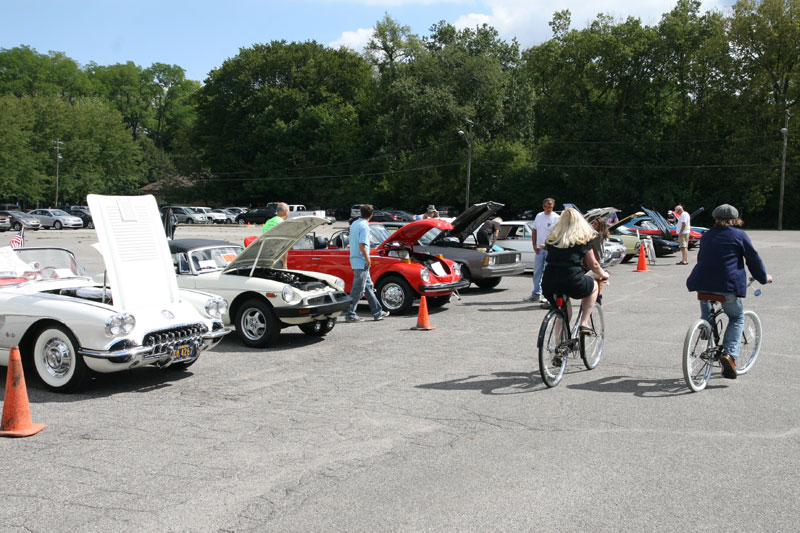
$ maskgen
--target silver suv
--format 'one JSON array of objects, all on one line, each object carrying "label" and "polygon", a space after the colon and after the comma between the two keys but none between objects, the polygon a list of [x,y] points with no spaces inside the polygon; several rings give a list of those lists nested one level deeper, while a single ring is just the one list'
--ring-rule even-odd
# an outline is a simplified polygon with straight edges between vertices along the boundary
[{"label": "silver suv", "polygon": [[166,212],[169,208],[171,208],[179,223],[184,224],[208,224],[213,222],[205,214],[197,212],[192,207],[178,206],[166,206],[161,208],[162,214]]}]

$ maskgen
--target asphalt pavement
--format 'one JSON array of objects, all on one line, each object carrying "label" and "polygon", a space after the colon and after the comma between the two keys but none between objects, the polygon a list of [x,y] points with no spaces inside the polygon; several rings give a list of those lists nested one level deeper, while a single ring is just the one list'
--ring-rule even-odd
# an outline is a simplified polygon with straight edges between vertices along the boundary
[{"label": "asphalt pavement", "polygon": [[[613,267],[604,299],[607,334],[604,354],[596,370],[586,371],[579,359],[570,360],[561,386],[546,390],[538,374],[536,337],[545,309],[521,301],[531,288],[530,275],[508,277],[494,290],[467,289],[447,306],[429,312],[433,331],[412,331],[418,316],[391,316],[381,322],[339,323],[326,338],[309,337],[295,328],[284,329],[275,347],[264,350],[247,349],[232,336],[186,371],[143,369],[98,377],[81,394],[61,395],[48,392],[31,376],[27,381],[33,421],[48,425],[40,434],[24,439],[1,439],[0,531],[580,531],[795,531],[800,517],[800,433],[798,426],[800,359],[795,348],[800,233],[751,230],[751,237],[775,280],[759,297],[748,296],[744,306],[759,313],[765,334],[761,355],[750,373],[728,381],[716,370],[706,390],[691,394],[683,382],[680,356],[685,331],[699,314],[698,303],[683,284],[692,266],[676,266],[677,257],[660,258],[646,273],[634,273],[635,262]],[[92,274],[102,269],[91,230],[26,232],[27,245],[61,245],[73,250]],[[176,236],[206,235],[238,242],[259,227],[181,227]]]}]

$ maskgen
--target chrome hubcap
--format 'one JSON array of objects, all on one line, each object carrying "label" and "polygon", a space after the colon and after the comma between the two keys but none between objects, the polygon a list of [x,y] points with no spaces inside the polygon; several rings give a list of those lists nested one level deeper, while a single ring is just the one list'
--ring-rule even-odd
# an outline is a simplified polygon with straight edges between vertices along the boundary
[{"label": "chrome hubcap", "polygon": [[243,314],[241,322],[244,335],[252,340],[258,340],[263,336],[266,330],[266,321],[264,315],[256,309],[249,309]]},{"label": "chrome hubcap", "polygon": [[73,355],[69,347],[66,342],[59,338],[54,338],[47,342],[42,351],[42,359],[47,372],[52,376],[58,378],[64,377],[68,373],[73,361]]},{"label": "chrome hubcap", "polygon": [[381,298],[383,305],[391,310],[395,310],[399,308],[403,305],[405,297],[404,292],[401,287],[395,284],[388,284],[382,289]]}]

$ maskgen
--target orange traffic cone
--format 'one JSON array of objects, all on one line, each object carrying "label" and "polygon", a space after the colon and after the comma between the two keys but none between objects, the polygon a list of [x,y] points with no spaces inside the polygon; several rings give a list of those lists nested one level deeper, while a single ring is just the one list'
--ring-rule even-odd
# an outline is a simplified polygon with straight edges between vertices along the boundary
[{"label": "orange traffic cone", "polygon": [[12,346],[10,351],[2,418],[0,425],[0,437],[26,437],[36,434],[44,428],[44,424],[33,424],[30,413],[28,398],[21,359],[18,346]]},{"label": "orange traffic cone", "polygon": [[411,328],[413,330],[434,330],[435,327],[430,326],[428,314],[427,303],[425,296],[421,296],[420,300],[418,317],[418,321],[416,326]]},{"label": "orange traffic cone", "polygon": [[648,269],[647,264],[646,254],[644,244],[640,243],[640,247],[637,267],[633,272],[652,272]]}]

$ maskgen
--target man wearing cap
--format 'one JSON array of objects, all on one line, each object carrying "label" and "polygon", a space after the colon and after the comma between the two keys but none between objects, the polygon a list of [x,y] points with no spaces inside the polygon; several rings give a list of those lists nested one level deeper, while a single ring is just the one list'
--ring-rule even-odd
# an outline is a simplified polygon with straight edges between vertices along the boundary
[{"label": "man wearing cap", "polygon": [[[722,307],[729,320],[724,336],[723,345],[724,353],[720,360],[725,378],[733,379],[737,378],[736,361],[739,351],[744,323],[744,311],[741,298],[746,296],[747,282],[745,263],[752,276],[763,285],[772,281],[772,277],[767,274],[763,262],[746,233],[740,229],[742,221],[736,208],[728,204],[723,204],[714,209],[712,215],[715,221],[714,226],[702,235],[696,264],[685,283],[689,291],[714,293],[725,297]],[[701,316],[706,321],[710,320],[710,302],[700,300]]]},{"label": "man wearing cap", "polygon": [[691,229],[690,224],[690,216],[681,205],[677,205],[673,211],[678,217],[676,224],[678,237],[678,241],[682,256],[682,260],[677,263],[679,265],[688,265],[688,252],[689,238]]}]

